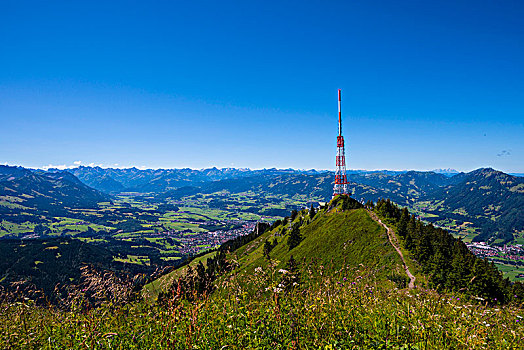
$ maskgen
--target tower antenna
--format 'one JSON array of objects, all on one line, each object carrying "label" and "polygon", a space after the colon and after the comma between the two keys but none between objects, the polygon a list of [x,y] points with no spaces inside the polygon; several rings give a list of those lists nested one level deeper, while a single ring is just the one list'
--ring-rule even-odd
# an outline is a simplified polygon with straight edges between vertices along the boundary
[{"label": "tower antenna", "polygon": [[338,89],[338,120],[339,132],[338,136],[342,136],[342,132],[341,117],[341,91],[342,90]]},{"label": "tower antenna", "polygon": [[333,196],[334,197],[341,194],[348,194],[347,185],[348,184],[346,172],[345,150],[344,143],[344,139],[342,135],[341,110],[341,91],[342,90],[338,89],[338,127],[337,146],[336,165],[335,180]]}]

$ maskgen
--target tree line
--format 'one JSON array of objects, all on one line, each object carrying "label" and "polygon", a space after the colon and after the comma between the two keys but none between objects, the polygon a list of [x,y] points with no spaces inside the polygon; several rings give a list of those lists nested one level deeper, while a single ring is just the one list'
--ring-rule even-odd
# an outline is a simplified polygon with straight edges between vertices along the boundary
[{"label": "tree line", "polygon": [[375,212],[397,227],[396,232],[401,238],[405,247],[419,264],[423,273],[429,277],[430,287],[440,290],[455,291],[488,299],[488,301],[505,303],[514,300],[524,300],[524,284],[517,282],[512,283],[498,270],[494,263],[476,256],[470,251],[462,240],[455,238],[445,230],[423,222],[410,213],[407,208],[400,208],[389,200],[381,199],[374,205],[368,202],[366,206],[373,208]]}]

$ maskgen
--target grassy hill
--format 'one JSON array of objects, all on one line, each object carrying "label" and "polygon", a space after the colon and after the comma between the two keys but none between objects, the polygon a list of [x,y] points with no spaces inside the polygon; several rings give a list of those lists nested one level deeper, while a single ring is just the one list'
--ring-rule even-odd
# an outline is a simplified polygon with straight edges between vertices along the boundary
[{"label": "grassy hill", "polygon": [[[276,262],[276,268],[284,268],[292,255],[296,261],[313,261],[331,273],[349,264],[355,266],[362,264],[377,271],[377,276],[386,277],[393,274],[406,277],[403,271],[401,259],[388,241],[385,229],[371,219],[365,209],[358,209],[350,211],[340,212],[338,207],[330,210],[326,209],[317,214],[312,221],[305,211],[301,212],[294,221],[284,227],[280,225],[264,234],[251,243],[244,246],[235,251],[231,256],[239,263],[238,270],[252,272],[257,266],[266,267],[272,262]],[[297,247],[290,249],[287,243],[290,234],[282,235],[282,229],[289,229],[290,225],[298,225],[303,239]],[[267,260],[263,253],[265,240],[278,242],[271,251]]]},{"label": "grassy hill", "polygon": [[[376,276],[386,281],[397,281],[400,287],[404,287],[407,279],[399,256],[388,241],[385,229],[372,219],[365,209],[341,212],[339,207],[330,210],[326,209],[320,212],[312,220],[306,210],[300,212],[294,220],[285,225],[278,225],[247,244],[230,253],[228,258],[235,262],[235,272],[251,274],[259,267],[266,268],[270,265],[278,269],[284,269],[291,256],[298,261],[306,261],[322,267],[330,274],[346,265],[356,266],[363,264],[373,270]],[[165,292],[173,281],[188,272],[186,265],[152,282],[144,287],[142,294],[148,301],[155,301],[161,291]],[[289,234],[285,234],[287,228],[294,225],[300,228],[303,239],[297,247],[290,249],[287,243]],[[206,266],[206,261],[217,253],[212,252],[194,259],[189,265],[194,269],[200,261]],[[269,255],[270,259],[264,256],[264,245],[265,241],[273,242],[273,247]]]},{"label": "grassy hill", "polygon": [[213,257],[216,253],[216,251],[213,251],[195,258],[188,264],[178,268],[173,271],[162,276],[152,281],[144,286],[141,293],[142,297],[148,302],[155,302],[157,299],[159,294],[163,292],[167,292],[169,288],[173,283],[177,279],[184,276],[187,271],[188,267],[196,268],[197,264],[201,262],[206,266],[208,259]]}]

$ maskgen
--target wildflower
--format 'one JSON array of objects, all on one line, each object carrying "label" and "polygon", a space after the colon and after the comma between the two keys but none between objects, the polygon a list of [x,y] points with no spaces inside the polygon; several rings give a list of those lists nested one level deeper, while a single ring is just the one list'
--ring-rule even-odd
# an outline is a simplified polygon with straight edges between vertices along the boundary
[{"label": "wildflower", "polygon": [[277,272],[281,273],[286,274],[289,272],[287,270],[283,269],[279,269],[280,270]]},{"label": "wildflower", "polygon": [[345,276],[343,279],[344,282],[348,280],[347,279]]},{"label": "wildflower", "polygon": [[255,272],[258,273],[263,271],[262,267],[257,267],[256,269],[255,267]]}]

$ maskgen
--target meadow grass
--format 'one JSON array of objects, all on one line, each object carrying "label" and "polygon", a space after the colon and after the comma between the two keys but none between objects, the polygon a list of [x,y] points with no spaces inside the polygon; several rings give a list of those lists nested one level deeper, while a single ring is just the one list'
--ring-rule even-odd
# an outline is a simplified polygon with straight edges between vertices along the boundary
[{"label": "meadow grass", "polygon": [[210,296],[190,302],[176,299],[166,305],[150,305],[140,302],[117,306],[108,304],[96,309],[63,311],[49,307],[39,307],[26,303],[3,304],[0,310],[0,343],[4,349],[219,349],[472,349],[520,349],[524,335],[522,306],[491,307],[459,296],[441,295],[429,290],[401,290],[387,286],[376,276],[377,270],[364,267],[344,266],[327,277],[322,266],[314,263],[301,263],[301,285],[287,293],[278,286],[285,272],[272,264],[251,274],[235,274],[221,280],[217,291]]}]

